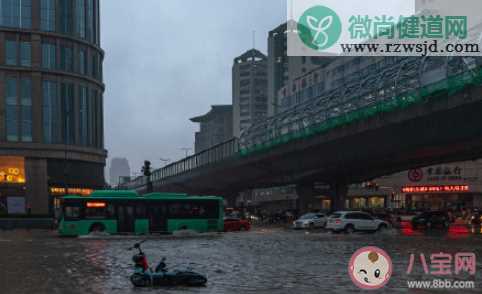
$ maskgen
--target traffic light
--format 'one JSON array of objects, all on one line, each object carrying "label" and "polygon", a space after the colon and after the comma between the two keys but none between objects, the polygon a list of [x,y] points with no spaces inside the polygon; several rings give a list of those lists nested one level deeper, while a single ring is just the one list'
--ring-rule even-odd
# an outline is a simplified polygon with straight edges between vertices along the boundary
[{"label": "traffic light", "polygon": [[142,172],[144,175],[145,176],[149,177],[151,174],[151,162],[147,160],[145,161],[144,162],[144,166],[142,168]]}]

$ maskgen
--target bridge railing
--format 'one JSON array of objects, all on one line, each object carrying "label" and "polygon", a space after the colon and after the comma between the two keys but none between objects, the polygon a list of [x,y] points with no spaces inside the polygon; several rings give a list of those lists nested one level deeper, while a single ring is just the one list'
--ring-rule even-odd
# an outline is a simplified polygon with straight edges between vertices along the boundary
[{"label": "bridge railing", "polygon": [[208,166],[236,156],[239,151],[239,141],[236,137],[232,139],[214,146],[201,152],[195,154],[168,165],[153,172],[151,176],[151,180],[154,186],[161,184],[166,179],[171,177],[180,175],[198,168]]},{"label": "bridge railing", "polygon": [[245,155],[256,151],[268,149],[275,145],[281,144],[291,140],[321,132],[357,120],[367,118],[377,113],[390,111],[421,101],[435,92],[446,90],[453,92],[457,91],[476,80],[480,81],[481,73],[480,69],[481,63],[479,58],[464,58],[458,57],[452,58],[430,57],[423,58],[409,57],[403,57],[389,63],[380,61],[371,66],[376,70],[369,72],[360,71],[352,73],[344,78],[345,82],[339,87],[329,89],[316,85],[304,90],[312,95],[309,99],[264,121],[254,124],[242,133],[240,144],[241,154]]},{"label": "bridge railing", "polygon": [[136,178],[118,185],[117,189],[134,190],[135,190],[139,188],[140,187],[146,186],[148,181],[147,177],[143,176],[138,176],[140,177],[136,177]]}]

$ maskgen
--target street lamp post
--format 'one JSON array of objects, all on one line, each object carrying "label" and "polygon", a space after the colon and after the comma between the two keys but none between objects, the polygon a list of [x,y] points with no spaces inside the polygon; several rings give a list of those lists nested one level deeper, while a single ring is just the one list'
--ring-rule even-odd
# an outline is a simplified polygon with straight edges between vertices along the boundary
[{"label": "street lamp post", "polygon": [[167,165],[171,160],[168,158],[160,158],[160,161],[163,162],[163,167]]},{"label": "street lamp post", "polygon": [[191,152],[192,148],[183,147],[185,148],[181,148],[179,149],[185,151],[185,157],[188,157],[189,153],[190,150]]}]

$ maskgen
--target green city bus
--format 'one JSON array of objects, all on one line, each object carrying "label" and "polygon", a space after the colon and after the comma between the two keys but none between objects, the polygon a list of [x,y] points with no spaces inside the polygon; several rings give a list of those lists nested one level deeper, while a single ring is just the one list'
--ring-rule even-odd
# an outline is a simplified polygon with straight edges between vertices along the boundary
[{"label": "green city bus", "polygon": [[92,232],[103,232],[111,234],[124,233],[138,234],[161,233],[170,233],[180,230],[192,230],[198,232],[222,232],[224,226],[223,219],[224,215],[223,198],[212,196],[189,196],[185,194],[163,193],[153,193],[141,195],[134,191],[103,190],[92,192],[90,196],[78,196],[74,195],[64,196],[61,200],[61,208],[58,231],[61,236],[75,236],[86,235]]}]

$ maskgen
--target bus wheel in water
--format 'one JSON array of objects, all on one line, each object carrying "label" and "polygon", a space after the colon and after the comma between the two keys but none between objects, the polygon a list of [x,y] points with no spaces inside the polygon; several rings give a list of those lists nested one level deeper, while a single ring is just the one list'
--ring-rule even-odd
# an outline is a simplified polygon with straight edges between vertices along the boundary
[{"label": "bus wheel in water", "polygon": [[103,224],[99,223],[94,223],[90,228],[89,232],[104,232],[105,230],[105,226]]}]

